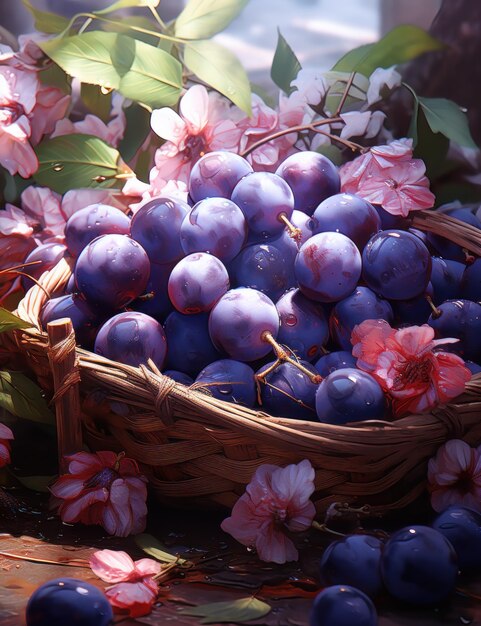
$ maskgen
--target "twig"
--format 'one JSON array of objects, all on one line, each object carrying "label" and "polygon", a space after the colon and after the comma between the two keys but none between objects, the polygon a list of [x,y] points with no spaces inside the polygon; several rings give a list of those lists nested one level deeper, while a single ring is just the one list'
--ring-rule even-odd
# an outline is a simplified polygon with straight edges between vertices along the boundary
[{"label": "twig", "polygon": [[276,132],[256,142],[239,154],[243,157],[245,157],[253,151],[262,145],[285,135],[297,132],[307,131],[309,130],[314,131],[317,127],[329,124],[343,122],[342,118],[338,117],[339,118],[331,118],[319,120],[308,124],[294,126]]},{"label": "twig", "polygon": [[342,96],[334,116],[335,117],[339,116],[340,113],[347,99],[349,92],[354,80],[356,72],[352,72],[347,82],[345,90]]}]

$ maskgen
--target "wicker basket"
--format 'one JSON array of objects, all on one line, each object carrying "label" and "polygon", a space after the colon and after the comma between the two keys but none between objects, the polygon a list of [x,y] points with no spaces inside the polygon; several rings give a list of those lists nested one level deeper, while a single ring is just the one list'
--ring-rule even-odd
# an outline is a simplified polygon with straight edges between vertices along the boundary
[{"label": "wicker basket", "polygon": [[[256,468],[265,463],[284,465],[308,458],[316,469],[314,501],[320,512],[333,502],[370,504],[373,515],[407,506],[426,489],[427,463],[442,443],[451,438],[461,438],[473,446],[481,441],[481,376],[476,376],[466,387],[466,392],[452,404],[438,408],[430,414],[408,416],[393,422],[361,422],[351,426],[338,426],[274,417],[216,399],[197,390],[190,389],[147,367],[134,368],[117,363],[76,347],[70,321],[52,323],[47,334],[38,331],[38,315],[47,296],[65,285],[71,273],[69,263],[63,259],[54,269],[41,277],[42,288],[34,286],[19,304],[16,314],[33,324],[31,329],[13,332],[7,338],[9,349],[19,351],[56,406],[60,454],[77,451],[84,443],[93,450],[125,451],[128,456],[136,459],[149,479],[152,492],[163,502],[195,507],[212,503],[231,507],[243,492]],[[481,239],[477,230],[445,215],[419,211],[412,220],[413,227],[445,236],[481,257]]]}]

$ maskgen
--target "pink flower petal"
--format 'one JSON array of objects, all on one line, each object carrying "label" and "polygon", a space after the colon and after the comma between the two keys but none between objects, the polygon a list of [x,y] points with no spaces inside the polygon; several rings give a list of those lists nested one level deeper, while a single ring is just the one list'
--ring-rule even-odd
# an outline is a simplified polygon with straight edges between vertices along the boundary
[{"label": "pink flower petal", "polygon": [[78,496],[84,490],[84,479],[71,475],[63,475],[49,488],[52,495],[58,498],[69,500]]},{"label": "pink flower petal", "polygon": [[252,502],[246,493],[238,499],[233,508],[231,516],[227,518],[221,523],[221,527],[224,532],[228,533],[232,536],[240,543],[248,547],[255,546],[256,538],[265,522],[264,518],[256,515]]},{"label": "pink flower petal", "polygon": [[396,348],[406,356],[418,356],[424,354],[427,350],[432,349],[431,343],[434,338],[434,329],[430,326],[426,324],[420,326],[410,326],[396,331],[391,337],[387,338],[386,343],[387,347],[393,350]]},{"label": "pink flower petal", "polygon": [[127,581],[136,575],[136,567],[133,561],[129,555],[122,551],[115,551],[106,549],[95,552],[91,557],[89,561],[89,565],[94,573],[105,582],[110,583],[115,583]]},{"label": "pink flower petal", "polygon": [[152,130],[160,137],[171,142],[177,147],[187,136],[187,126],[185,122],[176,112],[169,108],[166,107],[152,111],[150,123]]},{"label": "pink flower petal", "polygon": [[153,576],[159,574],[161,570],[161,564],[157,561],[148,558],[145,558],[135,561],[135,572],[140,576]]},{"label": "pink flower petal", "polygon": [[272,526],[268,526],[265,530],[257,539],[256,543],[256,547],[259,558],[265,561],[279,564],[283,564],[289,561],[296,561],[298,558],[298,552],[293,543],[284,533],[275,530]]},{"label": "pink flower petal", "polygon": [[80,452],[66,457],[69,462],[69,472],[72,474],[83,474],[90,475],[95,473],[102,468],[102,464],[97,455],[86,452]]},{"label": "pink flower petal", "polygon": [[[109,507],[106,507],[106,512],[109,514],[104,517],[106,530],[111,534],[121,537],[125,537],[131,534],[134,520],[134,516],[130,506],[131,504],[129,497],[129,490],[123,479],[117,479],[112,484],[110,488],[110,496]],[[111,523],[115,520],[114,525]]]},{"label": "pink flower petal", "polygon": [[149,614],[158,594],[148,585],[142,582],[124,582],[115,585],[107,589],[105,593],[113,607],[128,611],[129,616],[133,618],[144,616]]},{"label": "pink flower petal", "polygon": [[272,488],[280,498],[286,502],[293,509],[301,507],[308,501],[315,489],[314,484],[315,472],[309,460],[304,460],[297,464],[291,464],[283,468],[276,469],[272,474],[271,482]]},{"label": "pink flower petal", "polygon": [[59,514],[63,522],[72,523],[82,521],[83,516],[90,506],[98,502],[106,502],[108,499],[108,491],[102,488],[87,492],[76,499],[64,501],[59,508]]},{"label": "pink flower petal", "polygon": [[195,85],[190,87],[180,101],[180,112],[182,116],[187,123],[189,134],[197,134],[203,130],[207,124],[209,117],[209,97],[206,88],[202,85]]}]

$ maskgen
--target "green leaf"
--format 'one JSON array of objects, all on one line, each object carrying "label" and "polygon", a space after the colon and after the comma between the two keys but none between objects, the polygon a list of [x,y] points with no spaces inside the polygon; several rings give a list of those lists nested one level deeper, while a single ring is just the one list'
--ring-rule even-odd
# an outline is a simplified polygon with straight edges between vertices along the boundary
[{"label": "green leaf", "polygon": [[112,62],[110,52],[114,45],[118,35],[114,33],[107,33],[99,31],[93,31],[69,37],[60,38],[38,43],[42,50],[60,66],[68,74],[86,83],[101,85],[107,88],[117,89],[120,84],[120,78]]},{"label": "green leaf", "polygon": [[130,161],[137,152],[144,142],[150,131],[150,113],[143,107],[137,104],[133,104],[127,108],[123,110],[126,118],[126,126],[124,135],[119,145],[119,151],[123,158],[126,162]]},{"label": "green leaf", "polygon": [[188,561],[171,554],[165,550],[165,546],[150,534],[137,534],[134,538],[136,544],[147,554],[151,556],[160,562],[165,563],[177,563],[180,565],[184,565],[188,563]]},{"label": "green leaf", "polygon": [[415,132],[411,132],[411,136],[415,137],[417,141],[414,149],[414,156],[423,160],[426,166],[426,174],[432,184],[435,180],[449,169],[450,165],[446,158],[449,147],[449,140],[441,133],[434,133],[427,122],[426,117],[422,108],[418,107],[417,114],[413,115],[412,123],[412,127],[415,127]]},{"label": "green leaf", "polygon": [[106,8],[101,10],[93,11],[94,15],[103,15],[119,10],[126,8],[137,7],[151,7],[156,8],[159,4],[160,0],[119,0]]},{"label": "green leaf", "polygon": [[[1,307],[0,308],[0,333],[10,331],[16,329],[20,329],[31,328],[33,324],[26,322],[6,309]],[[1,271],[0,274],[1,277]]]},{"label": "green leaf", "polygon": [[342,155],[342,151],[336,146],[329,144],[324,145],[320,145],[315,151],[325,156],[330,160],[337,166],[343,165],[344,160]]},{"label": "green leaf", "polygon": [[112,98],[112,93],[103,93],[98,85],[94,85],[86,83],[82,83],[80,93],[82,101],[89,110],[90,112],[94,114],[107,124],[110,118]]},{"label": "green leaf", "polygon": [[271,68],[271,77],[274,83],[287,94],[291,93],[296,89],[291,87],[291,82],[296,78],[298,73],[302,68],[300,63],[292,49],[287,42],[278,28],[278,41]]},{"label": "green leaf", "polygon": [[0,371],[0,406],[4,408],[10,413],[18,417],[32,420],[40,423],[55,424],[55,419],[44,398],[39,387],[22,373],[18,372],[14,372]]},{"label": "green leaf", "polygon": [[22,485],[28,489],[36,492],[45,493],[49,493],[48,486],[52,483],[56,476],[19,476],[14,474],[16,480]]},{"label": "green leaf", "polygon": [[62,68],[52,61],[46,68],[38,72],[37,75],[42,84],[49,86],[57,87],[67,94],[71,94],[71,78],[66,74]]},{"label": "green leaf", "polygon": [[470,133],[467,116],[455,102],[444,98],[426,98],[418,96],[419,105],[422,110],[431,129],[435,133],[441,133],[451,140],[462,146],[476,148],[476,145]]},{"label": "green leaf", "polygon": [[150,107],[171,106],[175,105],[179,99],[182,87],[182,66],[176,59],[166,52],[156,47],[122,34],[99,31],[91,31],[82,34],[43,42],[39,44],[47,55],[63,68],[66,73],[85,83],[99,85],[109,89],[116,89],[126,97],[143,103]]},{"label": "green leaf", "polygon": [[218,602],[184,608],[179,611],[183,614],[191,616],[202,617],[200,624],[211,624],[227,622],[238,623],[260,618],[268,614],[271,610],[271,606],[251,596],[232,601]]},{"label": "green leaf", "polygon": [[34,23],[36,30],[46,33],[53,34],[59,33],[66,29],[69,23],[68,19],[60,15],[53,13],[41,10],[33,6],[30,0],[21,0],[26,9],[31,13],[34,18]]},{"label": "green leaf", "polygon": [[395,28],[388,33],[377,43],[364,45],[350,51],[337,62],[332,69],[344,72],[358,72],[369,77],[375,69],[379,67],[386,68],[412,60],[424,53],[442,49],[444,44],[419,27],[411,25],[402,25]]},{"label": "green leaf", "polygon": [[[116,51],[121,53],[115,58],[121,73],[123,66],[126,71],[122,75],[119,90],[125,97],[142,103],[152,108],[157,108],[163,106],[176,106],[182,90],[182,64],[170,54],[159,48],[147,44],[143,42],[119,35],[122,39]],[[132,49],[132,65],[129,64],[129,43],[126,39],[135,43],[135,49]]]},{"label": "green leaf", "polygon": [[214,41],[205,40],[186,44],[184,58],[185,65],[203,81],[226,96],[235,104],[251,116],[251,93],[249,81],[245,71],[237,57],[228,50]]},{"label": "green leaf", "polygon": [[175,22],[175,35],[180,38],[187,39],[206,39],[223,30],[242,10],[246,5],[249,0],[189,0],[186,6],[177,18]]},{"label": "green leaf", "polygon": [[125,166],[121,163],[119,152],[97,137],[81,134],[73,134],[45,140],[36,147],[36,152],[39,163],[39,167],[34,176],[35,181],[40,185],[49,187],[59,193],[64,193],[71,189],[80,188],[109,188],[122,185],[124,181],[114,178],[126,171]]}]

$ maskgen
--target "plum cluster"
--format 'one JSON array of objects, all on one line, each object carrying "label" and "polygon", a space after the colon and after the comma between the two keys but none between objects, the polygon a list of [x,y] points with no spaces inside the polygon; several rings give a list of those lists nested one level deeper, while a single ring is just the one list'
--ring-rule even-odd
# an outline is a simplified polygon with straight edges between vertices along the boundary
[{"label": "plum cluster", "polygon": [[481,514],[468,508],[453,505],[439,515],[431,526],[415,525],[405,527],[393,533],[387,540],[378,538],[375,534],[353,534],[330,544],[324,552],[320,564],[321,583],[326,586],[317,596],[313,604],[310,619],[310,626],[377,626],[378,620],[373,600],[387,592],[394,598],[412,606],[429,607],[443,604],[455,590],[459,571],[463,574],[479,572],[481,553]]},{"label": "plum cluster", "polygon": [[[306,151],[290,155],[274,172],[254,172],[246,159],[229,152],[208,152],[194,166],[190,177],[188,203],[173,197],[158,197],[143,205],[131,218],[110,205],[90,205],[72,215],[66,226],[66,247],[50,243],[36,249],[26,261],[35,257],[35,279],[67,253],[76,259],[74,274],[65,291],[47,302],[41,314],[42,325],[61,317],[70,316],[81,345],[113,360],[136,366],[151,359],[161,371],[184,384],[202,383],[213,396],[250,407],[258,405],[275,415],[341,424],[359,420],[384,418],[388,409],[384,393],[375,378],[356,368],[350,339],[353,327],[368,319],[382,319],[395,326],[429,323],[438,337],[459,338],[447,348],[465,358],[473,372],[480,371],[481,350],[481,260],[474,260],[457,244],[411,229],[407,220],[394,217],[357,196],[341,192],[338,170],[323,154]],[[469,209],[454,209],[452,215],[481,229],[481,223]]]}]

